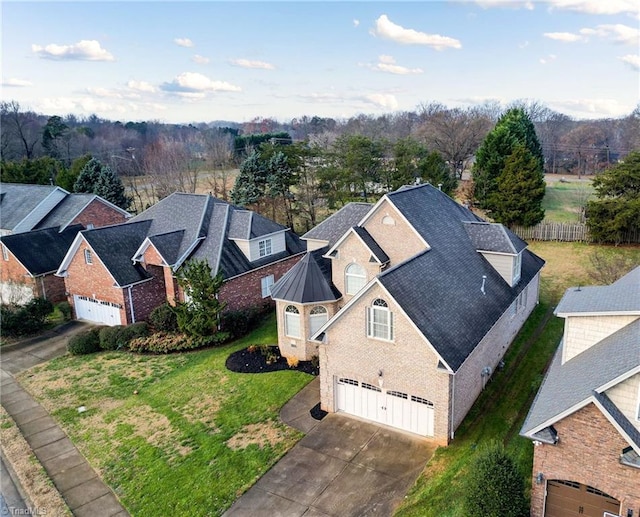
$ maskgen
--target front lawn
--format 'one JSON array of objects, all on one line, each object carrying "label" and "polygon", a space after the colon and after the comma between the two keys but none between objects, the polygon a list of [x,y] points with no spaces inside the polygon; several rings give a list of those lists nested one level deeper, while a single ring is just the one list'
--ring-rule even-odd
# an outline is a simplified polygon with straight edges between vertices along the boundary
[{"label": "front lawn", "polygon": [[314,377],[294,370],[255,374],[241,374],[227,371],[225,362],[230,353],[252,344],[271,344],[277,341],[275,317],[270,317],[259,329],[247,337],[224,347],[177,355],[143,356],[120,352],[108,352],[87,356],[65,356],[22,373],[18,379],[61,424],[72,440],[118,495],[132,515],[219,515],[282,456],[302,435],[281,423],[278,417],[279,409]]}]

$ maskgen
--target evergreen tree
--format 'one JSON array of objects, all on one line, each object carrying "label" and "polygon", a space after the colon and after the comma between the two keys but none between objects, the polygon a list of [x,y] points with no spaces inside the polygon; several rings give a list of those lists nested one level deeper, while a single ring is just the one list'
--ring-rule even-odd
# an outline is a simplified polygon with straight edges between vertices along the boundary
[{"label": "evergreen tree", "polygon": [[473,170],[473,177],[475,185],[475,197],[480,206],[490,212],[496,208],[492,203],[493,195],[500,188],[498,179],[504,168],[506,159],[511,155],[517,145],[523,145],[538,163],[539,169],[543,171],[544,160],[541,146],[532,121],[522,108],[514,108],[509,110],[499,119],[494,128],[486,137],[476,153],[476,158]]},{"label": "evergreen tree", "polygon": [[64,166],[59,160],[46,156],[34,159],[24,159],[19,162],[0,162],[0,181],[10,183],[18,183],[48,185],[55,183],[58,177],[62,176],[65,170]]},{"label": "evergreen tree", "polygon": [[418,168],[420,177],[434,186],[441,188],[441,190],[451,196],[457,187],[457,179],[452,176],[450,168],[442,157],[437,151],[433,151],[419,161]]},{"label": "evergreen tree", "polygon": [[231,198],[233,202],[241,206],[249,206],[258,204],[265,194],[266,179],[267,173],[265,165],[261,158],[260,152],[253,150],[245,160],[241,163],[238,176],[236,178],[234,186],[231,192]]},{"label": "evergreen tree", "polygon": [[507,453],[502,444],[493,442],[482,448],[479,452],[477,457],[472,461],[468,472],[464,494],[465,517],[524,517],[529,515],[528,504],[525,495],[525,486],[524,479],[513,460]]},{"label": "evergreen tree", "polygon": [[117,206],[126,210],[129,206],[132,199],[125,195],[125,188],[120,179],[111,169],[108,165],[104,165],[98,160],[92,157],[86,164],[80,173],[74,185],[74,192],[81,192],[92,193],[98,195]]},{"label": "evergreen tree", "polygon": [[515,145],[514,151],[506,158],[503,169],[497,179],[499,188],[491,194],[489,200],[492,207],[492,216],[495,221],[510,226],[516,225],[531,226],[536,225],[544,219],[544,210],[541,205],[545,194],[545,181],[539,162],[523,144]]},{"label": "evergreen tree", "polygon": [[587,208],[587,224],[594,239],[598,241],[618,244],[624,241],[625,235],[631,230],[640,228],[640,151],[634,151],[627,155],[623,161],[607,169],[595,178],[593,184],[596,191],[597,199],[588,203]]},{"label": "evergreen tree", "polygon": [[392,147],[394,168],[390,172],[390,181],[388,186],[389,190],[396,190],[404,185],[412,185],[417,177],[424,177],[424,171],[419,170],[419,165],[422,159],[426,158],[428,154],[427,149],[417,141],[409,137],[397,140]]},{"label": "evergreen tree", "polygon": [[81,172],[85,166],[92,158],[91,154],[87,154],[74,160],[69,168],[62,171],[56,176],[56,184],[61,187],[70,192],[73,192],[75,183]]}]

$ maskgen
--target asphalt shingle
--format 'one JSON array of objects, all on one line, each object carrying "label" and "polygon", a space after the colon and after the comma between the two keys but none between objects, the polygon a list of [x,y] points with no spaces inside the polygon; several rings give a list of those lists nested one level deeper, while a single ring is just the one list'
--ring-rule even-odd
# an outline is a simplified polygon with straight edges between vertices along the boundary
[{"label": "asphalt shingle", "polygon": [[306,233],[301,237],[304,239],[322,240],[328,243],[329,248],[333,246],[349,229],[357,225],[371,209],[373,205],[366,203],[353,202],[346,205]]}]

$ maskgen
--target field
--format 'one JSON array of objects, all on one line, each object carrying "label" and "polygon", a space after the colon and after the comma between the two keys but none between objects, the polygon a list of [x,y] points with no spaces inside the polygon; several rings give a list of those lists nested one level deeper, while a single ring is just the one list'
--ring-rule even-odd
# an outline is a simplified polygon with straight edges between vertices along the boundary
[{"label": "field", "polygon": [[582,222],[582,214],[587,201],[593,198],[594,190],[590,179],[578,179],[575,177],[564,178],[551,175],[547,175],[546,179],[547,183],[545,197],[543,201],[543,207],[545,210],[545,220],[555,222]]}]

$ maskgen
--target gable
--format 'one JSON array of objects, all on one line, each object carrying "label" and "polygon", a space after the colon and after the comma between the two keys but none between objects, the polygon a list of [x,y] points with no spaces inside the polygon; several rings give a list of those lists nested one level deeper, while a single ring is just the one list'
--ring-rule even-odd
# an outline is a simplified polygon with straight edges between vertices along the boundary
[{"label": "gable", "polygon": [[640,373],[639,373],[617,384],[605,391],[606,394],[612,402],[624,415],[635,428],[640,432]]}]

